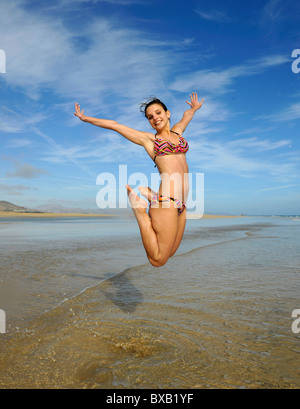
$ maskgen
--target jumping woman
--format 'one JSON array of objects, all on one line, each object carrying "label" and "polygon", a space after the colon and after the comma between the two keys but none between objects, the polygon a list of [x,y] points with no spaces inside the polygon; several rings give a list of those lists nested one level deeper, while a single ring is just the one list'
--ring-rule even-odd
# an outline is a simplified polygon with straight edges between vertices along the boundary
[{"label": "jumping woman", "polygon": [[[165,104],[155,97],[141,105],[141,110],[156,133],[143,132],[130,128],[112,120],[94,118],[86,116],[77,103],[75,105],[75,115],[85,122],[107,129],[115,131],[134,143],[143,146],[156,165],[161,177],[160,190],[156,193],[147,187],[139,188],[148,201],[139,198],[131,187],[126,185],[130,203],[140,229],[142,240],[148,259],[153,266],[158,267],[163,266],[178,249],[184,232],[186,221],[186,204],[188,193],[188,167],[185,154],[189,149],[187,141],[182,135],[188,125],[193,118],[196,111],[201,108],[204,99],[199,103],[197,93],[191,93],[190,101],[186,101],[190,108],[185,111],[181,120],[171,128],[170,123],[170,113]],[[146,210],[149,201],[149,215]]]}]

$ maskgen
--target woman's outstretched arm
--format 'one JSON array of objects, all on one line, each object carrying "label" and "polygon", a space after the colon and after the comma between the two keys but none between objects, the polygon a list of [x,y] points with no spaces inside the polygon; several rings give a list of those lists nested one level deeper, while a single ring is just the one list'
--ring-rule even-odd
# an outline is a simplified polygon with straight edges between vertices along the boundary
[{"label": "woman's outstretched arm", "polygon": [[192,93],[190,96],[191,101],[185,101],[190,105],[190,109],[186,110],[183,115],[182,119],[176,124],[171,128],[179,133],[182,134],[192,119],[193,119],[195,112],[201,108],[204,101],[204,99],[200,102],[199,103],[197,93]]},{"label": "woman's outstretched arm", "polygon": [[84,110],[81,111],[80,106],[77,102],[75,105],[75,111],[74,115],[83,121],[99,127],[112,130],[117,132],[132,142],[139,145],[146,147],[153,135],[149,133],[136,130],[121,124],[116,121],[91,117],[84,115]]}]

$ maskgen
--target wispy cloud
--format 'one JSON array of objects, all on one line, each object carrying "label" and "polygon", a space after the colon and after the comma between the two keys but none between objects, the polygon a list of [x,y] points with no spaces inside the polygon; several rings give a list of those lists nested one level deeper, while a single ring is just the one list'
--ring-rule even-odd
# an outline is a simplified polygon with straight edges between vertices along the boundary
[{"label": "wispy cloud", "polygon": [[[116,134],[101,132],[101,134],[98,138],[94,138],[82,145],[77,145],[69,147],[65,147],[57,144],[52,144],[47,151],[43,154],[41,159],[47,162],[55,164],[61,164],[72,163],[81,169],[86,173],[90,175],[96,176],[91,169],[91,165],[94,163],[108,164],[109,163],[115,164],[124,162],[124,149],[127,157],[136,157],[135,161],[136,165],[143,162],[146,157],[140,155],[144,153],[142,147],[138,146],[126,141],[120,136]],[[105,144],[105,149],[103,149],[103,144]]]},{"label": "wispy cloud", "polygon": [[49,174],[49,172],[26,163],[20,163],[20,162],[16,160],[12,160],[12,162],[14,166],[14,171],[8,172],[6,173],[6,177],[11,178],[15,177],[28,179],[29,178],[36,178],[44,174]]},{"label": "wispy cloud", "polygon": [[1,45],[5,49],[8,62],[6,74],[4,78],[8,85],[17,86],[24,90],[33,98],[37,98],[40,85],[49,86],[57,80],[57,74],[63,67],[66,61],[72,54],[75,49],[70,48],[70,37],[68,32],[58,20],[51,19],[45,16],[41,17],[38,13],[32,13],[20,7],[21,1],[7,2],[1,9],[0,19],[1,33]]},{"label": "wispy cloud", "polygon": [[262,119],[275,122],[296,120],[300,119],[300,103],[295,103],[287,107],[281,111],[276,113],[261,115],[256,117],[256,119]]},{"label": "wispy cloud", "polygon": [[24,191],[32,190],[31,189],[31,188],[27,186],[23,185],[16,185],[0,184],[0,190],[2,195],[5,194],[3,195],[7,194],[13,196],[22,196]]},{"label": "wispy cloud", "polygon": [[93,172],[91,171],[89,167],[80,162],[75,156],[74,158],[74,151],[75,153],[78,149],[75,148],[67,149],[64,148],[59,144],[50,136],[46,134],[39,129],[33,126],[32,130],[35,134],[39,136],[48,144],[53,148],[55,152],[58,152],[57,156],[59,156],[63,155],[66,161],[67,161],[73,164],[77,167],[78,167],[87,174],[94,177],[95,176]]},{"label": "wispy cloud", "polygon": [[19,139],[12,139],[7,142],[6,147],[9,148],[14,148],[12,149],[18,148],[22,148],[26,146],[28,146],[32,144],[32,141],[27,139],[21,138]]},{"label": "wispy cloud", "polygon": [[292,187],[300,186],[300,184],[287,184],[289,185],[278,186],[266,188],[257,190],[252,193],[259,193],[273,191],[277,190],[286,189]]},{"label": "wispy cloud", "polygon": [[196,12],[202,19],[215,22],[223,23],[227,23],[232,21],[232,18],[227,15],[224,11],[219,10],[203,11],[199,9],[197,9]]},{"label": "wispy cloud", "polygon": [[83,4],[83,5],[103,3],[111,3],[111,4],[127,6],[133,4],[142,4],[150,0],[59,0],[58,2],[58,6],[61,7],[77,4]]},{"label": "wispy cloud", "polygon": [[1,113],[0,122],[0,131],[7,133],[20,133],[25,132],[29,130],[31,126],[36,125],[43,121],[47,118],[46,114],[42,112],[36,112],[32,113],[32,109],[26,112],[24,111],[21,113],[14,110],[6,106],[0,106]]},{"label": "wispy cloud", "polygon": [[188,160],[204,172],[213,172],[227,174],[237,175],[244,178],[253,178],[259,175],[270,176],[275,180],[286,181],[294,180],[299,176],[297,159],[293,160],[288,156],[285,160],[278,155],[270,155],[262,160],[260,154],[264,152],[280,151],[283,147],[287,146],[290,142],[286,140],[277,141],[263,140],[259,140],[252,138],[231,140],[227,142],[216,140],[212,141],[204,137],[197,141],[195,140],[190,141],[191,153]]},{"label": "wispy cloud", "polygon": [[171,85],[171,89],[178,91],[182,91],[189,89],[200,89],[208,93],[213,94],[217,93],[221,94],[228,91],[233,85],[235,79],[259,74],[272,67],[275,67],[291,61],[287,56],[281,55],[270,55],[259,59],[246,62],[242,64],[230,67],[226,69],[204,70],[200,70],[193,73],[190,73],[179,76],[177,78]]},{"label": "wispy cloud", "polygon": [[274,126],[271,126],[267,128],[257,127],[250,128],[240,131],[236,132],[234,135],[235,137],[238,136],[250,134],[257,134],[266,133],[271,131],[274,130]]},{"label": "wispy cloud", "polygon": [[255,24],[258,25],[265,34],[266,37],[275,34],[281,26],[284,21],[287,17],[287,15],[297,14],[299,9],[297,3],[298,2],[287,2],[280,0],[268,0],[263,6],[262,8],[258,9],[257,18],[253,20]]},{"label": "wispy cloud", "polygon": [[119,97],[118,107],[123,98],[131,98],[136,100],[162,89],[166,88],[164,80],[171,69],[176,66],[176,62],[172,60],[172,48],[177,46],[167,41],[163,42],[158,35],[147,39],[144,33],[136,29],[127,28],[112,19],[99,17],[94,17],[87,26],[82,28],[79,32],[66,27],[59,19],[54,19],[49,16],[30,12],[22,8],[14,1],[2,8],[0,18],[1,34],[1,46],[6,52],[9,63],[6,74],[2,79],[10,86],[17,87],[27,94],[30,98],[38,100],[42,91],[46,89],[51,91],[63,98],[74,100],[78,99],[90,102],[105,109],[107,98]]},{"label": "wispy cloud", "polygon": [[269,0],[263,8],[261,13],[262,13],[261,19],[265,21],[268,20],[272,22],[278,21],[278,20],[282,18],[282,1],[280,0]]},{"label": "wispy cloud", "polygon": [[267,140],[258,139],[257,137],[252,137],[250,138],[246,138],[233,140],[228,142],[228,146],[231,147],[238,149],[249,149],[247,148],[257,151],[255,152],[260,152],[269,151],[285,147],[290,145],[292,141],[288,140],[281,140],[277,141]]}]

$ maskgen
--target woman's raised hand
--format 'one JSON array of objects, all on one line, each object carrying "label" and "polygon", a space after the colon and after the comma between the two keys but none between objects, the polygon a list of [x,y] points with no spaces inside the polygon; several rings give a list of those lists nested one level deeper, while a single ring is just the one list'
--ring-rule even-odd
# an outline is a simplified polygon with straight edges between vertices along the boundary
[{"label": "woman's raised hand", "polygon": [[196,91],[195,93],[193,92],[190,96],[191,101],[186,101],[191,107],[192,109],[196,110],[200,109],[204,101],[204,99],[203,98],[201,102],[198,101],[198,97]]},{"label": "woman's raised hand", "polygon": [[84,110],[81,111],[80,109],[80,105],[77,104],[79,103],[75,103],[75,111],[74,115],[78,117],[83,121],[85,120]]}]

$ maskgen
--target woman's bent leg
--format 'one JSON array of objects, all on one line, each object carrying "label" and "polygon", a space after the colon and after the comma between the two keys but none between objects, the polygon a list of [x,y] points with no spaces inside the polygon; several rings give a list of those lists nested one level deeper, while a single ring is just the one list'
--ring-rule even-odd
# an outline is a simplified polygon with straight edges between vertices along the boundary
[{"label": "woman's bent leg", "polygon": [[[187,209],[186,211],[186,206],[183,207],[185,207],[183,211],[178,216],[178,224],[177,233],[173,248],[171,252],[170,257],[174,255],[179,247],[184,233],[186,222],[186,215]],[[157,195],[157,193],[153,191],[148,187],[139,187],[139,189],[143,196],[148,199],[148,200],[151,204],[152,199]],[[150,210],[149,214],[151,212],[151,208]]]},{"label": "woman's bent leg", "polygon": [[182,240],[183,235],[185,230],[186,220],[186,214],[187,210],[185,208],[184,210],[178,217],[178,225],[177,234],[173,248],[171,252],[170,257],[174,255],[179,247]]},{"label": "woman's bent leg", "polygon": [[127,190],[131,206],[139,226],[143,243],[148,259],[153,266],[159,267],[165,264],[170,256],[177,236],[178,220],[178,212],[172,203],[169,208],[151,208],[151,220],[146,211],[147,202],[139,198],[135,193],[131,187],[127,185]]}]

